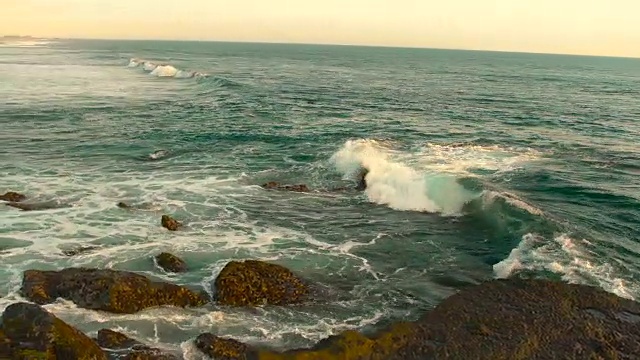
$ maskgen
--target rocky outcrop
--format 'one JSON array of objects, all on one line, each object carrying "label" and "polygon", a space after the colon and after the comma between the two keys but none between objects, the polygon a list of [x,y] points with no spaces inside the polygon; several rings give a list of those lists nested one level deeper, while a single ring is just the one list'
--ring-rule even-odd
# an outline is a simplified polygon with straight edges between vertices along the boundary
[{"label": "rocky outcrop", "polygon": [[171,231],[175,231],[179,229],[178,228],[182,226],[182,224],[168,215],[162,215],[161,220],[161,225],[167,229]]},{"label": "rocky outcrop", "polygon": [[52,314],[35,304],[21,302],[10,305],[6,308],[2,317],[2,323],[0,327],[0,358],[5,359],[28,360],[54,360],[58,359],[103,360],[107,359],[105,352],[91,339],[81,332],[67,324]]},{"label": "rocky outcrop", "polygon": [[348,331],[321,341],[309,349],[299,349],[281,352],[251,347],[230,339],[219,338],[211,334],[200,335],[196,341],[197,347],[206,354],[226,359],[289,360],[330,359],[361,360],[476,359],[495,359],[500,360],[525,359],[635,359],[640,352],[640,304],[593,287],[541,280],[510,279],[490,281],[464,290],[450,297],[416,321],[397,323],[373,336],[369,337],[355,331]]},{"label": "rocky outcrop", "polygon": [[54,302],[58,298],[63,298],[73,302],[79,307],[116,313],[134,313],[147,308],[166,305],[179,307],[196,306],[201,306],[209,302],[209,298],[204,291],[196,292],[183,286],[157,281],[152,281],[146,277],[132,272],[83,268],[70,268],[59,271],[49,271],[29,270],[25,271],[21,291],[24,297],[38,304],[46,304]]},{"label": "rocky outcrop", "polygon": [[106,349],[111,359],[126,360],[178,360],[178,357],[174,355],[166,353],[159,349],[147,346],[118,332],[106,329],[103,329],[98,332],[97,338],[97,342],[102,348]]},{"label": "rocky outcrop", "polygon": [[280,190],[296,192],[310,192],[310,189],[305,184],[289,185],[283,185],[277,182],[271,181],[260,186],[266,189],[275,190]]},{"label": "rocky outcrop", "polygon": [[163,252],[155,257],[155,261],[159,267],[168,272],[175,272],[173,273],[186,272],[187,270],[187,266],[185,262],[181,259],[167,252]]},{"label": "rocky outcrop", "polygon": [[215,280],[216,296],[217,302],[222,305],[245,306],[274,305],[280,305],[300,303],[308,299],[310,292],[308,284],[285,267],[279,265],[253,260],[247,260],[243,262],[231,261],[225,266]]},{"label": "rocky outcrop", "polygon": [[10,202],[20,202],[25,200],[26,196],[17,192],[9,191],[4,194],[0,195],[0,200]]}]

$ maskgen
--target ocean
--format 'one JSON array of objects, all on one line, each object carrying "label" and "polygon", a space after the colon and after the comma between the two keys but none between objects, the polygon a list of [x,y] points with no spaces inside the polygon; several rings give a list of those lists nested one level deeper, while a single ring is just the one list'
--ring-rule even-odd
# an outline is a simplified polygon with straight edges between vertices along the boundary
[{"label": "ocean", "polygon": [[[214,305],[198,309],[160,308],[125,316],[85,310],[62,300],[44,307],[90,335],[103,328],[118,329],[149,344],[180,353],[187,359],[200,359],[191,341],[202,331],[284,349],[307,346],[346,329],[374,329],[397,320],[412,320],[466,286],[497,278],[535,277],[592,285],[629,299],[640,300],[640,59],[465,51],[333,46],[189,42],[53,40],[0,44],[0,192],[17,191],[56,207],[40,211],[22,211],[5,205],[0,209],[0,311],[23,298],[18,294],[24,269],[59,269],[79,266],[128,270],[213,292],[212,281],[229,260],[258,259],[284,265],[303,277],[330,288],[337,296],[330,301],[289,307],[229,308]],[[169,275],[158,269],[151,258],[165,250],[186,260],[189,272]],[[309,186],[309,193],[267,190],[259,186],[270,181]],[[186,225],[174,233],[160,227],[160,215],[169,214]],[[333,191],[339,187],[354,187],[361,168],[368,168],[366,191]],[[141,207],[135,211],[116,207],[120,200]],[[66,251],[89,246],[96,248],[70,256]]]}]

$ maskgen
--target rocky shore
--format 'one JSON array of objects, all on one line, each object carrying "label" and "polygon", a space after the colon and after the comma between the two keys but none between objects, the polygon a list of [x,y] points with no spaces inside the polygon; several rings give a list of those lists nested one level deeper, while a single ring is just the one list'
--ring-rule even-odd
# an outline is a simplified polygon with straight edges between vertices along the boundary
[{"label": "rocky shore", "polygon": [[[593,287],[546,280],[512,278],[490,281],[464,289],[448,298],[415,321],[399,321],[375,333],[362,333],[354,329],[325,339],[309,349],[281,349],[243,343],[220,334],[202,333],[192,340],[201,353],[217,360],[310,360],[341,359],[348,360],[493,359],[636,359],[640,351],[640,304]],[[203,289],[186,287],[132,272],[92,268],[67,268],[56,271],[24,270],[20,292],[25,301],[12,304],[5,309],[0,324],[0,359],[87,359],[172,360],[180,357],[151,347],[112,329],[101,329],[93,339],[41,307],[63,298],[81,308],[118,314],[130,314],[158,306],[201,307],[210,304],[233,307],[290,306],[323,299],[314,284],[282,265],[251,259],[231,261],[217,275],[211,287],[216,292],[210,295]],[[152,259],[163,272],[187,272],[190,268],[183,260],[169,253],[160,253]],[[162,216],[161,225],[176,232],[182,224],[168,216]],[[6,193],[2,199],[6,201],[21,201],[27,198],[16,193]]]}]

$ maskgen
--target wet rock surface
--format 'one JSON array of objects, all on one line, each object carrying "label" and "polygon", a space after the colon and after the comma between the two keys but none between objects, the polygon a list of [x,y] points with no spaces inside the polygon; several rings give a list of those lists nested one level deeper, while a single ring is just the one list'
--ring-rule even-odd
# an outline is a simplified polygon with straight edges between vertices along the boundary
[{"label": "wet rock surface", "polygon": [[88,309],[101,310],[114,313],[134,313],[146,308],[168,305],[180,307],[192,307],[201,306],[209,302],[209,298],[204,291],[198,292],[178,285],[157,281],[153,281],[144,276],[132,272],[83,268],[70,268],[59,271],[49,271],[29,270],[25,271],[21,290],[22,296],[38,304],[46,304],[54,302],[58,298],[63,298],[74,302],[77,306]]},{"label": "wet rock surface", "polygon": [[284,185],[277,182],[271,181],[260,186],[266,189],[275,190],[279,190],[297,192],[310,192],[310,189],[304,184],[288,185]]},{"label": "wet rock surface", "polygon": [[0,355],[2,359],[39,360],[71,359],[86,360],[106,360],[107,356],[97,343],[87,336],[37,305],[21,302],[12,304],[6,308],[2,316],[2,323],[0,327]]},{"label": "wet rock surface", "polygon": [[178,356],[164,352],[159,349],[150,347],[121,333],[106,329],[101,329],[97,335],[97,342],[102,348],[106,349],[109,359],[116,360],[178,360]]},{"label": "wet rock surface", "polygon": [[0,200],[10,202],[20,202],[26,200],[27,197],[24,195],[16,192],[10,191],[0,195]]},{"label": "wet rock surface", "polygon": [[155,257],[155,261],[157,265],[167,272],[171,272],[175,273],[186,272],[187,270],[187,264],[183,260],[172,254],[164,252]]},{"label": "wet rock surface", "polygon": [[280,265],[254,260],[247,260],[242,262],[232,261],[225,266],[215,280],[216,296],[217,302],[222,305],[243,306],[282,305],[299,303],[307,301],[311,292],[308,284],[288,269]]},{"label": "wet rock surface", "polygon": [[179,229],[178,228],[182,226],[182,224],[168,215],[162,215],[161,220],[161,225],[165,228],[171,231],[175,231]]},{"label": "wet rock surface", "polygon": [[400,322],[370,337],[355,331],[348,331],[321,341],[309,349],[299,349],[281,352],[255,348],[210,334],[202,334],[195,343],[204,353],[227,359],[295,360],[322,359],[381,359],[400,360],[447,359],[636,359],[640,351],[640,304],[593,287],[542,280],[511,279],[492,281],[468,288],[450,297],[415,322]]}]

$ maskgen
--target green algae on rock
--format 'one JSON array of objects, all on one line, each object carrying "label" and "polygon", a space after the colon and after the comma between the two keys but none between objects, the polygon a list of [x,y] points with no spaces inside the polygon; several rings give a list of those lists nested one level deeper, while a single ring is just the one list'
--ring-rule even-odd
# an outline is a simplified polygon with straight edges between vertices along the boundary
[{"label": "green algae on rock", "polygon": [[187,264],[183,260],[172,254],[164,252],[155,257],[155,261],[157,265],[167,272],[171,272],[176,273],[183,272],[187,271]]},{"label": "green algae on rock", "polygon": [[68,359],[87,360],[107,360],[106,353],[90,338],[78,330],[72,327],[37,305],[23,302],[10,304],[5,310],[2,316],[2,322],[0,330],[0,353],[3,359],[30,360],[64,360]]},{"label": "green algae on rock", "polygon": [[149,347],[121,333],[106,329],[101,329],[97,335],[97,343],[103,348],[108,349],[107,351],[112,358],[120,360],[178,360],[178,358],[174,355],[166,353],[159,349]]},{"label": "green algae on rock", "polygon": [[130,272],[106,269],[76,268],[69,268],[59,271],[50,271],[28,270],[24,272],[21,292],[24,297],[38,304],[46,304],[54,302],[58,298],[62,298],[72,301],[79,307],[116,313],[134,313],[146,308],[169,305],[181,307],[194,306],[201,306],[211,301],[204,291],[198,292],[182,286],[158,281],[153,281],[142,275]]},{"label": "green algae on rock", "polygon": [[321,341],[311,348],[280,352],[253,347],[209,334],[200,336],[196,344],[202,352],[219,356],[224,355],[229,360],[327,360],[332,359],[357,360],[485,359],[508,360],[517,359],[634,359],[640,352],[640,303],[622,298],[595,287],[543,280],[508,279],[491,281],[465,289],[449,298],[414,322],[399,322],[370,337],[355,331],[348,331]]},{"label": "green algae on rock", "polygon": [[309,299],[310,291],[308,284],[288,269],[282,266],[255,260],[247,260],[242,262],[232,261],[225,266],[215,280],[216,300],[221,305],[244,306],[277,305],[282,305],[300,303]]}]

